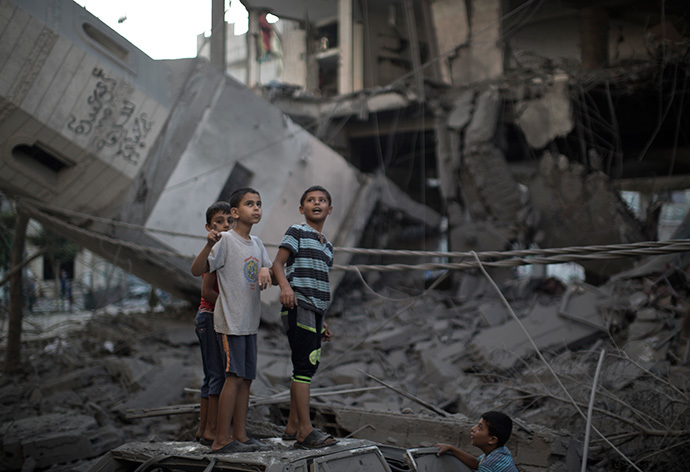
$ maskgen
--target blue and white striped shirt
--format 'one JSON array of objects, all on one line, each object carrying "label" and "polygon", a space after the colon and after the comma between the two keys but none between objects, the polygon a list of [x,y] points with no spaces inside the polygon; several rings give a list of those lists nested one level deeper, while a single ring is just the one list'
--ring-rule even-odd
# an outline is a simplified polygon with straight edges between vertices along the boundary
[{"label": "blue and white striped shirt", "polygon": [[478,458],[479,463],[478,472],[519,472],[515,465],[511,454],[508,448],[503,446],[492,451],[487,455],[482,454]]},{"label": "blue and white striped shirt", "polygon": [[[324,315],[330,303],[330,287],[328,273],[333,264],[333,246],[326,237],[304,222],[303,224],[293,225],[288,228],[280,244],[280,248],[285,248],[291,253],[286,263],[286,277],[296,295],[299,306]],[[323,236],[323,243],[320,241]]]}]

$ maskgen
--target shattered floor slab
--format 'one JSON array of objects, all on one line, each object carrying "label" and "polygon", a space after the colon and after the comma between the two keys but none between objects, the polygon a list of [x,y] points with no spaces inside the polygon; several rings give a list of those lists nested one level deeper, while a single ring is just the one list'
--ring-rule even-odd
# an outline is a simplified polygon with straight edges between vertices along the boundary
[{"label": "shattered floor slab", "polygon": [[530,337],[541,351],[548,350],[560,350],[566,348],[575,348],[607,333],[607,321],[599,312],[598,305],[606,300],[605,294],[591,288],[583,288],[566,294],[564,299],[566,303],[556,304],[544,304],[537,302],[531,311],[520,321],[513,320],[501,325],[482,330],[468,345],[468,350],[476,361],[493,369],[501,371],[510,369],[520,360],[535,354]]}]

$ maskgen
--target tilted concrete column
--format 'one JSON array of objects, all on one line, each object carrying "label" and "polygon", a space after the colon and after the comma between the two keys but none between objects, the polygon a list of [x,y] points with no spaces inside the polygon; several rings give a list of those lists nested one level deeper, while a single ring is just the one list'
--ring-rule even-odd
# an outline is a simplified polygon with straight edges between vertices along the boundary
[{"label": "tilted concrete column", "polygon": [[212,21],[210,47],[210,60],[212,64],[216,65],[219,69],[224,71],[226,67],[226,33],[224,4],[224,0],[212,0]]},{"label": "tilted concrete column", "polygon": [[352,0],[338,0],[338,34],[339,54],[338,83],[338,94],[347,94],[353,92],[353,51],[352,47],[353,35],[353,9]]},{"label": "tilted concrete column", "polygon": [[580,27],[581,59],[582,69],[587,70],[599,69],[608,65],[608,12],[603,8],[599,6],[591,6],[580,9]]},{"label": "tilted concrete column", "polygon": [[258,39],[260,34],[259,21],[260,11],[256,10],[248,10],[248,32],[246,36],[247,38],[247,83],[248,87],[253,88],[259,83],[260,77],[260,65],[258,61]]}]

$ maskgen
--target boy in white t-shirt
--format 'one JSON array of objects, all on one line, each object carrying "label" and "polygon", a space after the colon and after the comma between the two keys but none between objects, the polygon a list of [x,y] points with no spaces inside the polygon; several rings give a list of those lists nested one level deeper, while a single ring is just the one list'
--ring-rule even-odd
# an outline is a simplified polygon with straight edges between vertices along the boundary
[{"label": "boy in white t-shirt", "polygon": [[211,447],[212,453],[246,452],[256,450],[260,443],[246,434],[246,422],[251,382],[256,377],[257,339],[261,307],[260,292],[271,284],[271,260],[262,242],[258,237],[250,235],[251,227],[260,221],[262,214],[262,204],[260,194],[252,188],[243,188],[234,192],[230,199],[231,215],[236,221],[234,230],[225,232],[209,231],[207,238],[207,243],[192,264],[192,273],[196,276],[208,271],[217,273],[219,292],[214,311],[214,327],[220,338],[225,370],[225,380],[219,399],[216,437]]}]

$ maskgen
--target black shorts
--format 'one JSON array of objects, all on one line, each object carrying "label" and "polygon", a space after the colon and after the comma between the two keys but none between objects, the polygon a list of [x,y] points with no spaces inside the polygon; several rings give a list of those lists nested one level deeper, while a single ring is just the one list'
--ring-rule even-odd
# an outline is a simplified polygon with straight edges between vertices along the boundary
[{"label": "black shorts", "polygon": [[296,307],[292,309],[283,306],[281,310],[281,317],[288,339],[291,350],[291,358],[293,366],[293,372],[292,381],[309,384],[318,367],[321,356],[321,344],[323,321],[323,315],[301,307]]}]

